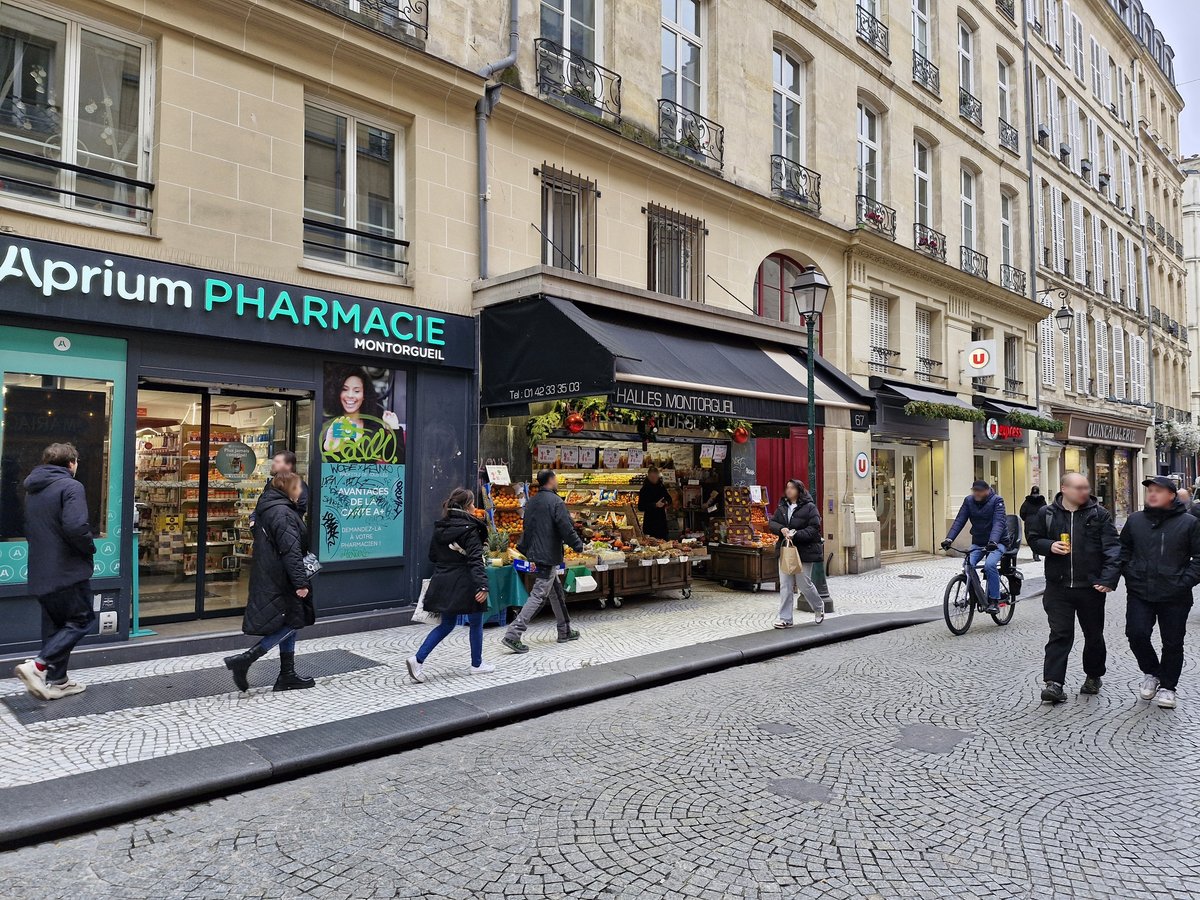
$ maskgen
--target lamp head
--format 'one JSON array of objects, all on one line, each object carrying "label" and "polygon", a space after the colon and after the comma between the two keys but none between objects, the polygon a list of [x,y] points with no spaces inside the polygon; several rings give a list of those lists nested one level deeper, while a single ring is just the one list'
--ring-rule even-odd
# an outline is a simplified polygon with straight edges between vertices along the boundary
[{"label": "lamp head", "polygon": [[801,270],[798,280],[791,288],[798,313],[802,317],[806,319],[813,319],[821,317],[830,289],[830,285],[826,278],[813,266],[807,266]]}]

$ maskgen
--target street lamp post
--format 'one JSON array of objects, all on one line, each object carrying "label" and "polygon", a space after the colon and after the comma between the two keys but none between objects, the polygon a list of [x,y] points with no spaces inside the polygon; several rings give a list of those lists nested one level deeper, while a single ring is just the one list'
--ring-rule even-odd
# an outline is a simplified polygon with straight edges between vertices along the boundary
[{"label": "street lamp post", "polygon": [[[804,267],[792,291],[797,312],[805,323],[807,331],[807,437],[809,488],[820,513],[821,506],[817,470],[815,384],[816,326],[823,312],[830,288],[829,283],[814,266]],[[823,558],[811,566],[810,572],[814,585],[824,600],[829,598]],[[832,609],[828,601],[825,608]]]}]

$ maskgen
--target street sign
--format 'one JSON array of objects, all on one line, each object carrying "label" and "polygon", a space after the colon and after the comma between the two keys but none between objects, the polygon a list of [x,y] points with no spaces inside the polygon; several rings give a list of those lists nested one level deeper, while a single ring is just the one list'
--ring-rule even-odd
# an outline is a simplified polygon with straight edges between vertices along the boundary
[{"label": "street sign", "polygon": [[964,358],[964,374],[969,378],[978,378],[996,375],[998,370],[996,358],[996,341],[991,340],[973,342],[966,347]]}]

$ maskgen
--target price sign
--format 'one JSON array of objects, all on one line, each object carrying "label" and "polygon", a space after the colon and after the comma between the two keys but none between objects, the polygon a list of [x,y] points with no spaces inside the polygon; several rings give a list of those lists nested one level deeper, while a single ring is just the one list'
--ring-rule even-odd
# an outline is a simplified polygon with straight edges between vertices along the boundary
[{"label": "price sign", "polygon": [[752,485],[749,487],[751,502],[756,503],[763,503],[762,494],[762,486],[756,485]]},{"label": "price sign", "polygon": [[160,533],[173,534],[178,534],[182,532],[182,526],[183,520],[181,515],[160,515],[157,520],[157,529]]},{"label": "price sign", "polygon": [[727,458],[728,446],[724,444],[714,445],[713,461],[717,463],[723,462]]},{"label": "price sign", "polygon": [[579,464],[580,452],[580,448],[573,446],[564,446],[561,450],[561,460],[564,468],[577,468]]},{"label": "price sign", "polygon": [[621,455],[620,449],[605,449],[603,452],[603,467],[614,469],[619,467]]},{"label": "price sign", "polygon": [[644,451],[631,449],[628,453],[629,468],[642,468],[645,461],[645,455]]},{"label": "price sign", "polygon": [[582,468],[595,468],[597,456],[597,451],[595,447],[584,447],[579,449],[579,466]]},{"label": "price sign", "polygon": [[711,469],[713,464],[711,457],[704,457],[702,456],[700,460],[700,465],[702,469]]},{"label": "price sign", "polygon": [[537,461],[541,464],[551,465],[557,461],[558,455],[558,448],[556,445],[540,444],[537,447]]},{"label": "price sign", "polygon": [[511,484],[511,480],[509,471],[507,465],[486,465],[486,470],[489,482],[494,485],[507,485]]},{"label": "price sign", "polygon": [[[714,456],[715,448],[713,444],[703,444],[701,447],[700,456],[702,467],[711,467],[711,462]],[[704,466],[704,460],[709,460],[709,466]]]}]

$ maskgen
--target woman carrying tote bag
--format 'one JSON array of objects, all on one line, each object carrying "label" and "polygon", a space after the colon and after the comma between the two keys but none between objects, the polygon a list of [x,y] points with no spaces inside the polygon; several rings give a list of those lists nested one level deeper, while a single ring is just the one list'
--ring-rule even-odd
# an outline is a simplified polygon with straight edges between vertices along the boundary
[{"label": "woman carrying tote bag", "polygon": [[[815,614],[814,624],[820,624],[824,617],[824,604],[803,564],[822,560],[823,546],[821,519],[814,500],[800,481],[793,479],[786,483],[783,497],[770,522],[771,531],[780,536],[779,585],[781,606],[775,628],[780,629],[792,627],[796,592],[802,592]],[[801,565],[796,572],[796,555]]]}]

